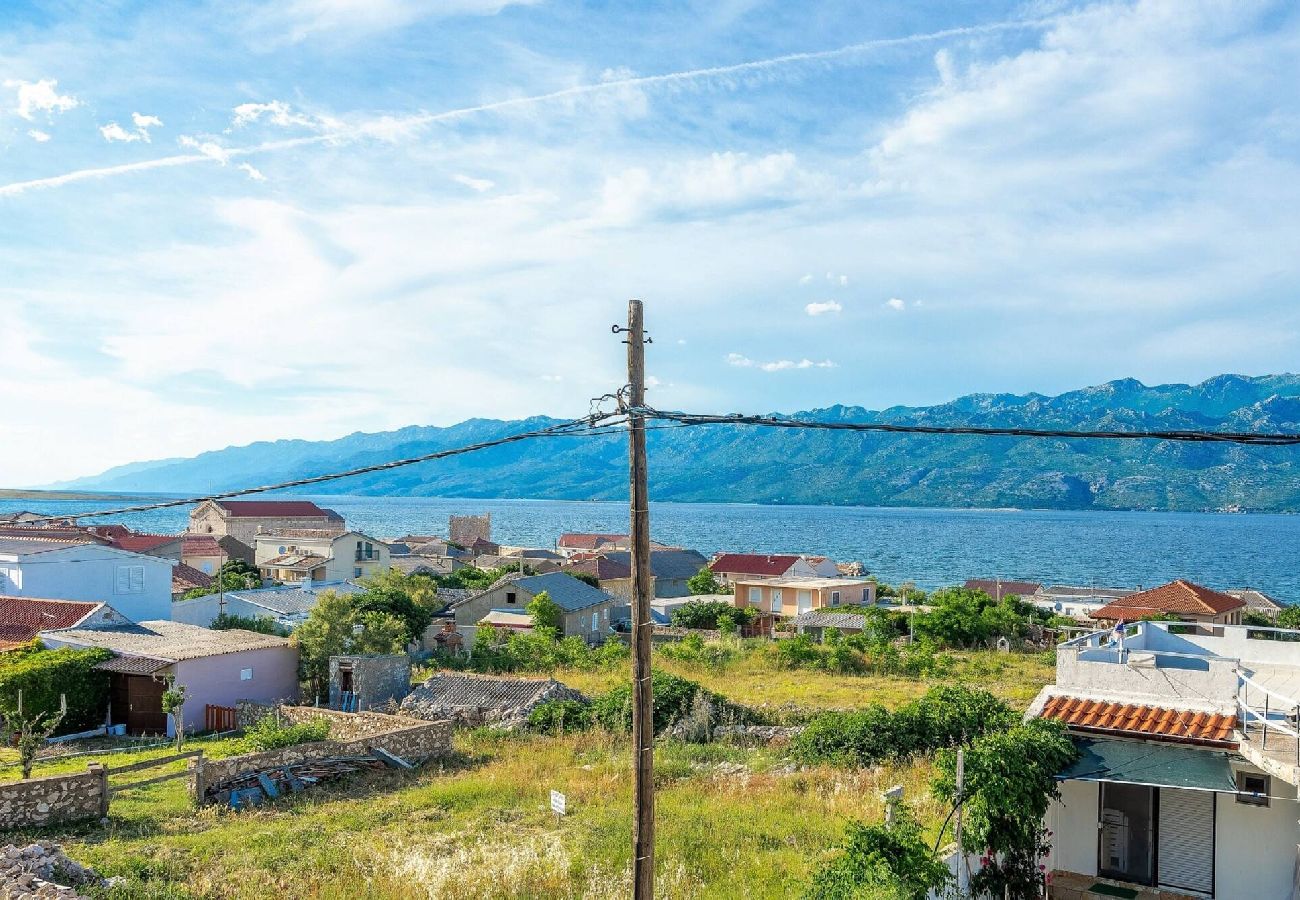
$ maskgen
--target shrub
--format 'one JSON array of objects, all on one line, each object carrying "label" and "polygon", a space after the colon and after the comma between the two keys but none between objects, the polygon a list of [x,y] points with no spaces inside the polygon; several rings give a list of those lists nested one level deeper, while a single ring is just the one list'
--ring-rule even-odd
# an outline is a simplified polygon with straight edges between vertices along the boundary
[{"label": "shrub", "polygon": [[107,673],[95,670],[94,666],[111,658],[114,654],[104,649],[69,649],[44,650],[34,645],[18,654],[6,654],[0,658],[0,714],[17,706],[18,691],[22,690],[24,712],[30,715],[57,713],[60,707],[60,696],[66,696],[67,712],[60,723],[59,732],[72,733],[103,725],[108,697],[109,677]]},{"label": "shrub", "polygon": [[865,897],[874,900],[925,900],[931,890],[942,886],[952,878],[946,864],[936,857],[915,818],[904,807],[900,807],[891,826],[849,823],[841,854],[817,871],[805,896],[806,900],[858,900]]},{"label": "shrub", "polygon": [[225,613],[221,613],[210,623],[209,628],[216,630],[245,630],[270,635],[285,637],[289,636],[289,631],[270,616],[242,616]]},{"label": "shrub", "polygon": [[985,691],[957,685],[942,685],[932,688],[919,699],[903,705],[893,712],[878,704],[849,712],[829,712],[816,715],[792,743],[792,752],[802,761],[812,763],[827,762],[840,765],[870,766],[889,759],[897,759],[956,745],[986,733],[1011,727],[1017,720],[1015,713],[1004,703]]},{"label": "shrub", "polygon": [[592,714],[588,706],[576,700],[552,700],[538,704],[529,714],[527,725],[530,730],[551,734],[561,734],[589,729],[593,723]]},{"label": "shrub", "polygon": [[241,751],[246,753],[268,751],[328,739],[330,732],[330,721],[324,717],[316,718],[302,723],[286,725],[278,723],[272,714],[264,717],[246,730],[240,744]]},{"label": "shrub", "polygon": [[670,619],[671,624],[676,627],[695,629],[714,630],[718,629],[719,617],[724,613],[734,609],[733,605],[720,601],[701,601],[695,600],[682,605],[672,612]]},{"label": "shrub", "polygon": [[[751,712],[738,705],[730,703],[720,695],[712,693],[693,681],[665,672],[653,671],[652,679],[654,732],[660,733],[689,718],[694,710],[697,716],[702,705],[709,706],[709,724],[719,724],[725,719],[736,721],[748,721],[753,718]],[[623,684],[594,699],[591,708],[593,721],[610,731],[627,731],[631,730],[632,692],[631,684]]]},{"label": "shrub", "polygon": [[662,645],[656,650],[663,656],[690,664],[716,670],[722,669],[742,653],[733,637],[725,641],[707,642],[697,633],[690,633],[681,641]]}]

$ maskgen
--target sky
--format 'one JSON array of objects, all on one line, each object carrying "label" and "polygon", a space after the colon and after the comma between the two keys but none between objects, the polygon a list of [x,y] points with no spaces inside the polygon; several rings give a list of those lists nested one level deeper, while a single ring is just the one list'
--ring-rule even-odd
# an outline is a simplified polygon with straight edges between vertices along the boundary
[{"label": "sky", "polygon": [[277,438],[318,439],[475,417],[574,416],[625,381],[623,347],[610,331],[634,296],[647,304],[649,404],[701,412],[794,411],[845,403],[876,408],[937,403],[971,392],[1059,392],[1126,376],[1155,383],[1296,370],[1300,348],[1300,9],[1285,0],[1105,2],[672,0],[656,3],[549,0],[225,0],[208,3],[0,3],[0,486],[44,485],[122,464]]}]

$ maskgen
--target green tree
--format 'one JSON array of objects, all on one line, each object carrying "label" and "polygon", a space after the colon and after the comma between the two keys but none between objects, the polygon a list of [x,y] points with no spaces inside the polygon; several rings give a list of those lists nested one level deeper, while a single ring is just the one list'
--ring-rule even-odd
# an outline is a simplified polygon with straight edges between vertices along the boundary
[{"label": "green tree", "polygon": [[1288,629],[1300,629],[1300,606],[1288,606],[1280,611],[1277,617],[1276,622],[1277,627]]},{"label": "green tree", "polygon": [[428,579],[406,575],[397,570],[390,569],[371,576],[362,581],[363,593],[351,596],[351,605],[359,611],[379,613],[395,617],[403,622],[406,643],[418,642],[424,635],[429,626],[433,615],[440,607],[436,592],[436,586],[429,584]]},{"label": "green tree", "polygon": [[688,589],[692,595],[714,595],[723,593],[723,587],[710,568],[706,567],[687,580]]},{"label": "green tree", "polygon": [[600,582],[596,575],[588,572],[570,570],[566,570],[566,574],[595,588],[600,588]]},{"label": "green tree", "polygon": [[165,677],[166,688],[161,697],[161,708],[164,714],[172,716],[175,728],[176,748],[179,753],[182,748],[184,739],[184,708],[187,698],[187,687],[182,684],[177,684],[174,676],[169,675]]},{"label": "green tree", "polygon": [[402,651],[406,643],[408,624],[390,613],[356,607],[351,598],[331,590],[320,593],[316,607],[293,635],[299,649],[301,676],[315,694],[324,693],[328,687],[329,657],[360,653],[396,653]]},{"label": "green tree", "polygon": [[907,808],[899,806],[892,825],[867,825],[855,822],[849,824],[840,854],[816,872],[804,900],[925,900],[931,890],[943,887],[952,877],[946,864],[936,856],[926,840],[921,826]]},{"label": "green tree", "polygon": [[547,591],[541,591],[526,605],[526,611],[532,618],[534,629],[547,629],[553,636],[558,637],[562,635],[564,610],[552,599]]},{"label": "green tree", "polygon": [[684,628],[714,630],[718,628],[718,621],[720,616],[728,611],[734,609],[732,605],[722,601],[706,601],[694,600],[681,605],[671,613],[670,621],[673,626]]},{"label": "green tree", "polygon": [[242,616],[225,613],[221,613],[207,626],[213,630],[246,630],[271,635],[284,637],[288,636],[289,631],[270,616]]},{"label": "green tree", "polygon": [[36,757],[67,714],[66,697],[61,697],[59,708],[55,711],[33,711],[30,706],[24,707],[23,690],[17,692],[15,705],[0,704],[0,716],[3,720],[3,727],[0,732],[5,744],[13,743],[18,750],[21,773],[24,780],[29,779]]}]

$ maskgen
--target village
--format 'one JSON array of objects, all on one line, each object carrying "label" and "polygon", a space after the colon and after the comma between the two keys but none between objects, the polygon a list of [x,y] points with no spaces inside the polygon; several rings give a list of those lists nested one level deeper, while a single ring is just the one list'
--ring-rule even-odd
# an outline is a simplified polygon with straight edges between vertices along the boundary
[{"label": "village", "polygon": [[[150,833],[234,840],[241,817],[254,817],[284,839],[338,816],[358,830],[373,806],[430,826],[378,839],[388,856],[354,859],[379,896],[410,896],[401,866],[417,866],[430,897],[622,894],[625,784],[632,548],[626,534],[563,533],[550,548],[496,543],[490,516],[451,516],[444,534],[369,535],[309,500],[208,500],[190,509],[186,532],[161,535],[22,512],[0,521],[0,707],[12,749],[0,751],[0,820],[10,847],[0,865],[5,896],[58,896],[58,873],[76,870],[85,896],[241,896],[267,879],[304,879],[323,895],[349,877],[310,853],[308,865],[272,865],[260,854],[236,863],[248,883],[210,884],[233,859],[187,853]],[[727,855],[754,870],[747,896],[833,896],[837,868],[849,865],[845,829],[891,826],[891,841],[910,829],[941,850],[930,876],[907,882],[924,897],[1028,877],[1053,897],[1290,897],[1300,766],[1300,621],[1295,608],[1248,586],[1088,587],[982,577],[932,592],[880,582],[861,564],[808,553],[704,552],[653,542],[650,557],[661,824],[669,850],[717,816],[731,823],[708,854],[678,845],[676,869],[660,873],[668,896],[727,896]],[[1032,813],[1035,851],[1015,872],[1008,847],[979,852],[944,820],[944,780],[953,748],[963,748],[969,779],[988,743],[1042,725],[1059,737]],[[511,852],[531,848],[514,869],[494,858],[508,852],[490,822],[519,824]],[[970,783],[947,793],[969,802],[996,786]],[[143,862],[169,846],[163,868]],[[395,857],[393,841],[419,846]]]}]

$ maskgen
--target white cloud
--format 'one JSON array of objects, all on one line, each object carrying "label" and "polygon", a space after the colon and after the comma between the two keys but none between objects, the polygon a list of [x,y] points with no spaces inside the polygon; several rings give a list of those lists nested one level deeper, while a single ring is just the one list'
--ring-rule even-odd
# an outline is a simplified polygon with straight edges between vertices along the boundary
[{"label": "white cloud", "polygon": [[132,142],[141,140],[143,136],[134,132],[129,132],[116,122],[112,122],[107,125],[102,126],[98,129],[105,140],[111,142]]},{"label": "white cloud", "polygon": [[601,209],[596,219],[616,224],[627,224],[663,213],[680,215],[741,209],[769,202],[793,202],[801,198],[814,178],[798,169],[795,153],[779,152],[757,157],[735,152],[716,152],[705,156],[663,164],[653,171],[641,166],[630,167],[606,177],[602,190]]},{"label": "white cloud", "polygon": [[906,307],[906,303],[902,299],[894,297],[887,300],[884,305],[890,309],[897,311],[903,311]]},{"label": "white cloud", "polygon": [[562,375],[558,374],[543,374],[539,376],[541,381],[555,383],[561,382],[564,380]]},{"label": "white cloud", "polygon": [[51,136],[49,133],[36,129],[30,129],[27,133],[31,139],[39,143],[43,143],[51,140]]},{"label": "white cloud", "polygon": [[802,286],[812,283],[814,277],[810,274],[805,274],[800,278],[798,283]]},{"label": "white cloud", "polygon": [[250,163],[240,163],[236,168],[242,171],[253,181],[262,182],[266,180],[265,175]]},{"label": "white cloud", "polygon": [[177,139],[180,146],[195,150],[201,155],[224,165],[228,162],[231,156],[231,150],[222,146],[211,140],[203,140],[187,135],[182,135]]},{"label": "white cloud", "polygon": [[6,80],[3,86],[17,89],[17,106],[15,110],[19,116],[29,121],[33,121],[36,112],[55,113],[65,112],[78,106],[79,102],[74,96],[57,94],[57,79],[43,79],[36,82],[29,82],[21,80]]},{"label": "white cloud", "polygon": [[281,127],[306,127],[314,130],[341,129],[342,123],[338,120],[328,116],[321,116],[295,111],[289,104],[282,101],[274,100],[264,103],[249,102],[234,107],[233,112],[232,127],[238,129],[263,121]]},{"label": "white cloud", "polygon": [[833,313],[837,314],[841,312],[843,307],[838,301],[830,300],[831,301],[815,302],[809,303],[804,307],[807,315],[815,317],[829,313]]},{"label": "white cloud", "polygon": [[454,181],[471,189],[477,192],[482,193],[492,189],[496,183],[488,179],[476,178],[462,174],[456,174],[451,177]]},{"label": "white cloud", "polygon": [[726,362],[733,367],[746,368],[756,368],[766,372],[773,372],[789,370],[797,370],[817,368],[835,368],[836,364],[829,359],[818,362],[806,358],[796,361],[787,359],[783,359],[767,362],[756,361],[744,355],[732,352],[726,358]]}]

